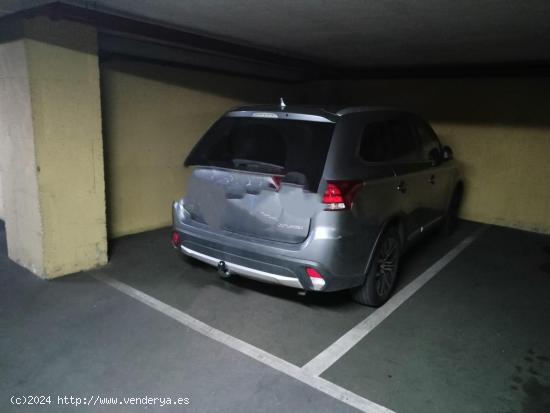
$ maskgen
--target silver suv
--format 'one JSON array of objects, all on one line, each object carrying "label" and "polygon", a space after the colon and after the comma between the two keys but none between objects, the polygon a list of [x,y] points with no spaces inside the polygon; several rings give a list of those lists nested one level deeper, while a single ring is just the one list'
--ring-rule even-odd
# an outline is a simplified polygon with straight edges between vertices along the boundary
[{"label": "silver suv", "polygon": [[236,274],[262,281],[310,291],[330,291],[350,289],[354,298],[363,305],[379,306],[388,300],[396,283],[400,257],[411,242],[435,226],[442,226],[447,232],[453,229],[463,188],[450,148],[442,146],[429,124],[415,114],[398,110],[366,107],[331,108],[327,107],[286,107],[282,105],[243,107],[229,111],[210,128],[187,157],[184,165],[193,167],[185,197],[173,203],[173,223],[172,244],[184,254],[212,265],[225,277]]}]

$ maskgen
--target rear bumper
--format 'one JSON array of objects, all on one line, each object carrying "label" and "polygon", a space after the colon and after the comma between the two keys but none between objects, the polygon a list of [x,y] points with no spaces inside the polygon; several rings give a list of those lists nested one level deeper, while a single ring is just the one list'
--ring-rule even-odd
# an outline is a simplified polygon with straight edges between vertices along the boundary
[{"label": "rear bumper", "polygon": [[[364,280],[366,263],[377,232],[364,227],[359,231],[357,223],[343,214],[328,212],[319,217],[312,223],[310,233],[306,240],[300,244],[291,244],[264,240],[221,231],[212,231],[208,226],[192,221],[181,202],[175,202],[173,210],[173,229],[179,232],[181,240],[180,251],[185,254],[215,267],[222,261],[229,272],[265,282],[312,291],[333,291],[347,289],[360,285]],[[310,278],[306,272],[306,268],[313,268],[322,275],[322,279]]]},{"label": "rear bumper", "polygon": [[[184,254],[217,268],[221,261],[228,272],[260,281],[304,290],[319,291],[327,289],[326,276],[330,272],[320,263],[293,257],[284,256],[276,248],[263,246],[256,244],[226,237],[222,235],[197,229],[190,226],[175,228],[180,233],[181,243],[179,250]],[[309,278],[306,273],[306,267],[315,268],[325,277],[325,281],[320,282]]]},{"label": "rear bumper", "polygon": [[[259,270],[219,259],[196,251],[182,245],[180,247],[181,252],[191,257],[216,267],[218,267],[221,261],[226,269],[226,273],[233,274],[233,273],[237,274],[260,281],[299,289],[304,289],[304,287],[298,278],[290,277]],[[324,280],[312,279],[312,289],[316,291],[322,290],[325,286]]]}]

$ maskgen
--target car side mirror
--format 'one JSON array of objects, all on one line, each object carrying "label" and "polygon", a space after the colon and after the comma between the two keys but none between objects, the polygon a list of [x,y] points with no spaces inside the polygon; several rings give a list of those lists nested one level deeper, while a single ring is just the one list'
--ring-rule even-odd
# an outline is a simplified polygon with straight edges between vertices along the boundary
[{"label": "car side mirror", "polygon": [[442,151],[442,157],[443,161],[453,160],[453,153],[452,149],[448,146],[443,146]]},{"label": "car side mirror", "polygon": [[429,152],[428,157],[432,164],[432,166],[436,166],[440,165],[443,160],[441,151],[437,148],[434,148]]}]

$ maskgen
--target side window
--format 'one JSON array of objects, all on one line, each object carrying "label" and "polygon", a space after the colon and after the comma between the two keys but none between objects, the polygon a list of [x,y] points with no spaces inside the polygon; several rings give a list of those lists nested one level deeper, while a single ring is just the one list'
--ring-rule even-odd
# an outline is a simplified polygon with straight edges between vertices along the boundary
[{"label": "side window", "polygon": [[416,130],[418,134],[422,147],[422,154],[424,160],[433,160],[433,151],[441,152],[441,146],[439,141],[435,133],[429,125],[421,120],[417,120],[415,123]]},{"label": "side window", "polygon": [[410,124],[404,120],[392,120],[387,123],[387,132],[390,156],[389,157],[392,162],[419,162],[419,155],[417,139],[414,135]]},{"label": "side window", "polygon": [[364,160],[368,162],[384,162],[388,161],[388,150],[387,140],[384,132],[385,132],[384,124],[380,122],[372,123],[366,125],[363,131],[359,152],[359,156]]}]

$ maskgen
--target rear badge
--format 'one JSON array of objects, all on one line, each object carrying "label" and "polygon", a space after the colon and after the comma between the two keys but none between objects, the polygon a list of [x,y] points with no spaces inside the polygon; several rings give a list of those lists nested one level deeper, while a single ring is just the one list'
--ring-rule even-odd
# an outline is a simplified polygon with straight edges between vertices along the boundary
[{"label": "rear badge", "polygon": [[266,112],[256,112],[252,114],[252,117],[261,118],[278,118],[278,115],[274,113]]},{"label": "rear badge", "polygon": [[302,230],[305,228],[302,226],[292,224],[280,223],[277,226],[277,227],[285,229]]}]

